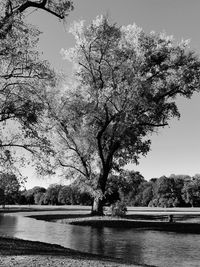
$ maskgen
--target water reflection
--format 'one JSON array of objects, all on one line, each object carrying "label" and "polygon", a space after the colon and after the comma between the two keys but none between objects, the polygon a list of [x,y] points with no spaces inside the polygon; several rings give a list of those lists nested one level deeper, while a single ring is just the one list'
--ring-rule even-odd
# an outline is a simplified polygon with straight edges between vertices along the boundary
[{"label": "water reflection", "polygon": [[13,216],[9,216],[8,219],[6,217],[2,216],[0,216],[0,234],[3,235],[9,235],[13,236],[16,232],[17,221],[17,217]]},{"label": "water reflection", "polygon": [[20,216],[15,216],[5,215],[0,217],[0,234],[6,234],[10,236],[31,240],[43,241],[44,242],[59,244],[63,246],[78,250],[132,260],[141,264],[147,264],[165,267],[180,266],[200,266],[200,261],[199,251],[200,247],[200,235],[178,233],[162,232],[150,230],[134,229],[106,228],[108,227],[97,228],[85,226],[76,226],[58,223],[41,221]]}]

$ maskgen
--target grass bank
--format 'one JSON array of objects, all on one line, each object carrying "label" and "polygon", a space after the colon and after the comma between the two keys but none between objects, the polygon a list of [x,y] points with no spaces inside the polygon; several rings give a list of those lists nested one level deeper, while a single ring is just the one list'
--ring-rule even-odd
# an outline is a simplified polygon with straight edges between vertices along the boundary
[{"label": "grass bank", "polygon": [[128,228],[138,228],[146,230],[150,229],[151,230],[166,231],[184,233],[191,233],[200,234],[200,224],[198,223],[186,223],[178,222],[156,221],[143,220],[121,219],[115,219],[108,217],[104,217],[103,219],[97,218],[93,217],[95,218],[88,218],[72,220],[73,219],[66,220],[66,223],[68,223],[76,225],[89,226],[97,227]]},{"label": "grass bank", "polygon": [[78,214],[60,213],[62,214],[54,213],[46,214],[42,213],[26,215],[29,217],[41,220],[63,223],[70,224],[86,226],[100,227],[131,228],[139,228],[155,230],[162,231],[166,231],[186,233],[193,233],[200,234],[200,214],[173,214],[173,222],[169,222],[168,214],[155,214],[152,210],[152,214],[128,214],[123,218],[119,218],[108,216],[92,216],[88,213],[84,214]]}]

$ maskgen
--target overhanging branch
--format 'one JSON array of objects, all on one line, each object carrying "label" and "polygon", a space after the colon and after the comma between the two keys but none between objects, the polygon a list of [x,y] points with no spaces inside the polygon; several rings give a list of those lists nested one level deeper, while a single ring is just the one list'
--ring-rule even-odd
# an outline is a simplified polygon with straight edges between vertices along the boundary
[{"label": "overhanging branch", "polygon": [[[5,16],[1,19],[0,24],[0,38],[2,39],[6,38],[6,37],[8,33],[12,28],[12,23],[13,23],[12,19],[15,15],[20,14],[21,14],[26,10],[29,8],[37,8],[45,11],[59,18],[59,19],[63,19],[68,15],[63,12],[64,11],[69,11],[73,10],[73,6],[71,1],[69,0],[67,2],[67,0],[62,3],[57,4],[62,6],[56,6],[56,3],[53,3],[53,6],[57,8],[57,12],[53,10],[48,7],[48,0],[43,0],[41,1],[36,1],[38,2],[32,1],[27,1],[15,7],[12,6],[11,1],[8,1],[9,4],[7,6],[5,12]],[[59,8],[60,10],[62,12],[59,12]]]},{"label": "overhanging branch", "polygon": [[36,152],[36,150],[30,148],[36,147],[40,147],[39,146],[29,145],[15,144],[7,143],[9,144],[1,144],[0,147],[15,147],[22,148],[26,150],[32,154],[35,154]]},{"label": "overhanging branch", "polygon": [[60,159],[59,162],[62,167],[71,168],[77,171],[83,175],[83,176],[87,177],[87,175],[79,169],[78,168],[74,166],[69,164],[64,164],[63,161],[62,163]]},{"label": "overhanging branch", "polygon": [[46,7],[47,1],[48,0],[44,0],[40,3],[32,2],[33,1],[28,1],[20,6],[17,11],[17,12],[22,13],[27,9],[31,7],[35,7],[36,8],[41,9],[48,12],[48,13],[52,14],[57,17],[61,19],[64,19],[64,15],[61,15],[53,11]]}]

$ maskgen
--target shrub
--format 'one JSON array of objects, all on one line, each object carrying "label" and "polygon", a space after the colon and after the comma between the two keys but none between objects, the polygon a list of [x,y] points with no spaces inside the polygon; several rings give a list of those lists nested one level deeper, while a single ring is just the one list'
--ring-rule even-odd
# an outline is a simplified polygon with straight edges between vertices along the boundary
[{"label": "shrub", "polygon": [[113,216],[122,217],[126,215],[127,209],[126,204],[122,201],[117,201],[115,204],[111,205],[111,216]]}]

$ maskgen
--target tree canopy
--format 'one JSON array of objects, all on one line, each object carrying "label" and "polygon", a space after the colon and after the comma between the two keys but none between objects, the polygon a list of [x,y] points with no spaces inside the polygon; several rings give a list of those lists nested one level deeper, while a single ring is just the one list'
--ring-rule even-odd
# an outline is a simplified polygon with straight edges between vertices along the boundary
[{"label": "tree canopy", "polygon": [[183,198],[185,202],[190,204],[192,207],[197,205],[198,206],[199,206],[200,200],[200,181],[199,177],[194,177],[192,180],[188,180],[184,185],[182,190],[183,196]]},{"label": "tree canopy", "polygon": [[73,8],[72,2],[64,0],[62,1],[51,1],[51,0],[37,1],[5,0],[0,3],[0,58],[0,149],[0,167],[7,169],[20,159],[21,161],[22,149],[27,151],[34,155],[39,156],[41,151],[48,153],[52,152],[48,145],[49,143],[44,135],[45,129],[41,127],[44,123],[44,115],[47,109],[47,104],[45,101],[45,96],[49,87],[54,87],[57,79],[55,72],[51,68],[47,61],[41,60],[37,49],[37,45],[40,32],[33,26],[26,23],[24,19],[26,12],[29,8],[35,8],[43,10],[61,19],[63,19]]},{"label": "tree canopy", "polygon": [[83,22],[76,23],[71,31],[74,35],[76,42],[75,47],[65,52],[65,56],[71,60],[74,64],[76,82],[63,93],[57,104],[57,127],[60,138],[60,145],[61,149],[59,161],[61,165],[73,175],[78,175],[80,181],[84,182],[86,186],[90,186],[94,192],[96,203],[94,210],[98,213],[102,213],[102,204],[98,204],[103,200],[108,176],[111,171],[123,167],[129,162],[137,163],[140,155],[146,155],[150,148],[149,135],[161,127],[166,126],[171,118],[180,116],[175,100],[177,96],[191,97],[193,93],[199,91],[200,60],[192,51],[188,50],[186,41],[176,44],[172,37],[152,32],[148,35],[140,28],[135,25],[131,25],[120,27],[112,23],[106,18],[102,16],[96,18],[89,26],[85,26]]},{"label": "tree canopy", "polygon": [[6,203],[7,204],[13,204],[15,201],[20,188],[20,183],[17,178],[14,174],[5,173],[1,173],[0,176],[0,205],[1,203],[4,207]]}]

